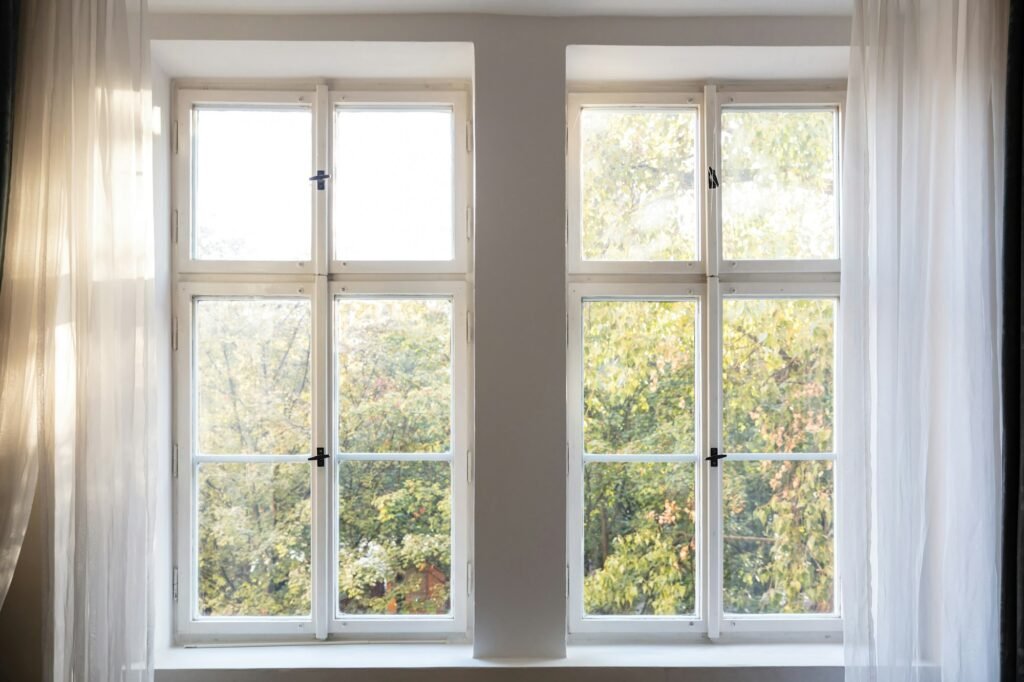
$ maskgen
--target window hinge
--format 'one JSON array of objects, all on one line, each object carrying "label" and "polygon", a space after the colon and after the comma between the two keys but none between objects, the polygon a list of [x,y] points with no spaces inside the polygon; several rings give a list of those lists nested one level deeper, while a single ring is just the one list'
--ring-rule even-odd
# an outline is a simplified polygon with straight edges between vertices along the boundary
[{"label": "window hinge", "polygon": [[569,216],[568,207],[565,210],[564,235],[564,242],[565,246],[568,246],[569,240]]},{"label": "window hinge", "polygon": [[179,595],[179,574],[178,567],[174,566],[172,570],[172,593],[173,601],[177,602]]},{"label": "window hinge", "polygon": [[179,448],[177,443],[172,444],[172,461],[171,465],[172,471],[172,477],[177,480],[179,473]]},{"label": "window hinge", "polygon": [[467,597],[473,594],[474,581],[473,564],[470,560],[467,564]]},{"label": "window hinge", "polygon": [[172,318],[172,349],[176,352],[178,349],[178,319],[176,316]]},{"label": "window hinge", "polygon": [[466,150],[469,154],[473,152],[473,129],[472,120],[466,120]]},{"label": "window hinge", "polygon": [[568,347],[569,343],[569,316],[568,311],[565,316],[565,346]]},{"label": "window hinge", "polygon": [[570,594],[570,568],[568,562],[565,566],[565,596],[568,601]]},{"label": "window hinge", "polygon": [[474,213],[472,205],[467,205],[466,210],[466,235],[467,241],[472,241],[474,234],[475,225],[474,222]]},{"label": "window hinge", "polygon": [[470,485],[473,483],[475,474],[474,469],[475,462],[474,461],[474,453],[472,449],[467,449],[467,481]]},{"label": "window hinge", "polygon": [[175,120],[172,126],[172,147],[174,155],[179,153],[179,122]]},{"label": "window hinge", "polygon": [[172,237],[172,243],[176,245],[178,243],[179,235],[179,213],[177,209],[173,209],[171,217]]},{"label": "window hinge", "polygon": [[466,316],[466,337],[468,343],[472,343],[474,338],[473,317],[473,313],[467,311]]},{"label": "window hinge", "polygon": [[570,126],[566,125],[564,131],[564,155],[568,157],[569,137],[569,127]]},{"label": "window hinge", "polygon": [[565,448],[566,475],[568,479],[570,473],[570,455],[569,457],[570,449],[569,443],[570,442],[566,441]]}]

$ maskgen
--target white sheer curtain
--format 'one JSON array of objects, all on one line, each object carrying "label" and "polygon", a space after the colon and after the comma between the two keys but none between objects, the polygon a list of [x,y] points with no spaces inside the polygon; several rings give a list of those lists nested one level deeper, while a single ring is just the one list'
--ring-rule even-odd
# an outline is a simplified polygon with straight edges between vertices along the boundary
[{"label": "white sheer curtain", "polygon": [[146,0],[25,0],[15,107],[15,142],[4,280],[0,289],[0,460],[5,494],[0,498],[1,584],[6,589],[26,520],[38,470],[47,527],[51,566],[47,595],[51,628],[46,641],[48,674],[53,680],[150,680],[151,521],[153,388],[153,250],[147,42],[143,38]]},{"label": "white sheer curtain", "polygon": [[998,390],[998,260],[1001,189],[1002,110],[1008,0],[858,0],[855,7],[846,125],[843,260],[843,435],[840,548],[848,682],[922,680],[988,682],[998,676],[998,579],[1000,520],[1000,428]]}]

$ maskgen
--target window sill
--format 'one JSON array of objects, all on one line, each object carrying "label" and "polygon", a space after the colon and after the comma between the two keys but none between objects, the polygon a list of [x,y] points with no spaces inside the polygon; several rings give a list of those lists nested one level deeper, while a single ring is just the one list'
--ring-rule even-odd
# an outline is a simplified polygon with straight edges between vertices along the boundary
[{"label": "window sill", "polygon": [[159,670],[211,670],[354,669],[463,668],[771,668],[841,668],[843,664],[842,644],[803,643],[767,644],[741,643],[704,643],[661,645],[609,645],[587,644],[569,645],[565,659],[474,659],[472,644],[350,644],[331,642],[322,644],[169,648],[157,651],[155,667]]}]

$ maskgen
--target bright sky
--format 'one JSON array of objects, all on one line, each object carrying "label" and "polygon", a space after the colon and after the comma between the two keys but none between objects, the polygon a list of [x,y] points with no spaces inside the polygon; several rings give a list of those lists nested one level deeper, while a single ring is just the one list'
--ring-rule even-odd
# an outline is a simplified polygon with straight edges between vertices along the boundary
[{"label": "bright sky", "polygon": [[[331,210],[335,257],[340,260],[449,260],[453,250],[453,123],[451,110],[340,108],[335,112],[333,147],[334,168],[330,170],[334,192]],[[198,108],[195,150],[195,256],[202,259],[307,260],[311,258],[312,184],[312,110],[298,107],[268,109]]]}]

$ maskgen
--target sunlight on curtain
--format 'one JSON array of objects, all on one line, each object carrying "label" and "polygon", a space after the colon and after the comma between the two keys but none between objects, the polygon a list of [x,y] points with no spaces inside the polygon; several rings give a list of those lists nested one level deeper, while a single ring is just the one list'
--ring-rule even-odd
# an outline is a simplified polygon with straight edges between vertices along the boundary
[{"label": "sunlight on curtain", "polygon": [[1002,100],[1008,0],[858,0],[855,9],[846,123],[842,301],[843,311],[842,356],[844,452],[841,457],[841,570],[848,682],[923,680],[976,682],[997,680],[1001,456],[998,390],[998,261],[1001,189]]},{"label": "sunlight on curtain", "polygon": [[148,73],[148,43],[144,40],[145,0],[30,0],[24,3],[23,44],[15,103],[15,139],[6,262],[0,294],[0,517],[0,597],[8,584],[31,504],[37,472],[52,559],[47,585],[51,614],[47,661],[52,680],[151,680],[150,630],[153,467],[148,459],[153,450],[154,329],[153,248]]}]

